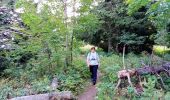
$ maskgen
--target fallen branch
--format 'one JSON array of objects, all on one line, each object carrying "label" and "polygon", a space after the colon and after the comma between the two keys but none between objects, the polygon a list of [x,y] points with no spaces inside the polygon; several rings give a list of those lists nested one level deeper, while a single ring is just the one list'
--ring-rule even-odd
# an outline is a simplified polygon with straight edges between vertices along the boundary
[{"label": "fallen branch", "polygon": [[10,99],[8,100],[73,100],[74,98],[73,94],[69,91],[65,91],[61,92],[57,92],[42,94],[41,94],[26,96],[18,97]]},{"label": "fallen branch", "polygon": [[139,68],[133,70],[135,70],[137,75],[141,75],[152,74],[157,75],[155,74],[163,72],[168,74],[169,77],[170,75],[170,62],[167,63],[159,66],[152,67],[150,66],[146,66]]},{"label": "fallen branch", "polygon": [[168,62],[164,64],[156,67],[155,65],[155,67],[145,66],[140,68],[134,69],[128,70],[130,69],[126,70],[125,69],[118,72],[118,77],[119,79],[116,87],[115,90],[120,86],[122,78],[123,79],[128,79],[128,83],[129,83],[132,88],[133,86],[131,81],[131,77],[136,76],[139,78],[139,82],[141,82],[140,76],[145,75],[149,75],[147,74],[154,75],[155,75],[159,77],[164,88],[165,85],[163,81],[161,76],[159,75],[161,72],[166,73],[170,78],[170,62]]}]

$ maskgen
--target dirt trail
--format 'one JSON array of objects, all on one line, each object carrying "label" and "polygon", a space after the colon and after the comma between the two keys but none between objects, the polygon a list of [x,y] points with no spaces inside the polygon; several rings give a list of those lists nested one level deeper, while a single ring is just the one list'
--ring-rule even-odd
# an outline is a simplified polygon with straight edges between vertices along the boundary
[{"label": "dirt trail", "polygon": [[[95,100],[96,94],[97,94],[97,90],[96,85],[94,85],[90,84],[85,90],[83,93],[78,96],[78,100]],[[100,82],[99,79],[101,75],[101,74],[99,71],[97,76],[98,76],[97,84]]]}]

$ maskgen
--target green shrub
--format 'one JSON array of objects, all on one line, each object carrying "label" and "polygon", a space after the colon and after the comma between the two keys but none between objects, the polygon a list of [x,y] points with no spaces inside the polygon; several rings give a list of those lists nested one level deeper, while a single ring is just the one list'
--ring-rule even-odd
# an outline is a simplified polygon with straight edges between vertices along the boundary
[{"label": "green shrub", "polygon": [[170,54],[165,54],[164,59],[168,61],[170,61]]},{"label": "green shrub", "polygon": [[73,62],[73,66],[71,68],[71,66],[66,70],[68,70],[66,74],[61,73],[56,76],[59,76],[59,80],[61,80],[61,85],[59,89],[62,90],[67,90],[71,91],[75,94],[78,94],[85,86],[85,84],[89,82],[90,75],[89,70],[86,64],[85,59],[81,57],[76,57],[78,58],[74,58]]},{"label": "green shrub", "polygon": [[34,91],[35,94],[44,93],[46,93],[50,91],[50,81],[48,77],[46,76],[44,76],[44,77],[37,80],[33,80],[35,81],[31,82],[32,86],[31,85],[32,91]]},{"label": "green shrub", "polygon": [[[13,91],[11,90],[13,89],[12,86],[8,85],[10,84],[2,83],[1,81],[0,91],[1,89],[0,94],[0,100],[6,100],[7,98],[8,93],[9,94],[12,95]],[[4,86],[4,84],[5,84],[5,85]]]},{"label": "green shrub", "polygon": [[[100,69],[103,75],[102,76],[100,80],[101,80],[101,82],[97,87],[98,90],[97,97],[98,100],[110,100],[117,99],[124,100],[128,99],[139,100],[145,100],[152,99],[157,100],[158,98],[162,98],[164,94],[163,92],[155,88],[156,83],[158,83],[157,81],[157,77],[149,75],[145,77],[147,81],[147,82],[145,85],[144,91],[142,95],[140,96],[138,96],[136,95],[133,87],[122,88],[121,92],[122,94],[117,95],[114,91],[115,87],[117,84],[118,79],[117,74],[118,71],[123,69],[122,64],[122,56],[120,55],[121,56],[113,54],[110,56],[102,56],[101,59],[101,65]],[[150,57],[144,54],[145,55],[135,55],[131,53],[125,56],[125,64],[128,69],[131,69],[141,67],[141,61],[142,61],[147,65],[149,65],[151,63]],[[156,65],[158,63],[157,59],[153,59],[155,60],[151,62]],[[135,84],[134,80],[132,78],[132,83]],[[159,95],[156,95],[157,94]]]},{"label": "green shrub", "polygon": [[10,66],[10,60],[5,57],[0,56],[0,74],[2,74],[2,72]]},{"label": "green shrub", "polygon": [[[29,94],[27,87],[24,85],[30,85],[30,89],[29,90],[32,91],[31,94],[46,93],[46,92],[50,92],[50,88],[49,88],[51,80],[54,75],[60,80],[60,87],[58,88],[60,91],[67,90],[71,91],[75,94],[78,94],[85,86],[85,84],[89,82],[90,77],[90,73],[85,61],[85,57],[78,55],[73,59],[73,65],[66,68],[66,73],[63,66],[64,65],[60,66],[60,65],[63,60],[64,59],[59,59],[59,61],[55,62],[52,61],[53,68],[50,70],[49,69],[49,64],[48,59],[44,56],[46,55],[41,55],[41,57],[35,60],[36,59],[31,59],[30,58],[29,63],[26,64],[24,68],[22,67],[11,66],[7,69],[5,71],[6,75],[10,76],[13,82],[13,84],[9,83],[7,84],[12,87],[10,87],[6,89],[4,88],[9,87],[5,85],[2,85],[3,88],[1,93],[3,94],[3,91],[9,91],[12,97],[27,95],[29,95],[30,93]],[[58,59],[59,56],[61,57],[61,55],[54,55],[52,56],[52,60]],[[54,66],[57,65],[59,66]]]},{"label": "green shrub", "polygon": [[10,97],[23,96],[27,94],[27,93],[26,89],[23,87],[23,83],[16,81],[16,78],[15,80],[5,79],[1,79],[0,84],[0,91],[1,89],[0,94],[0,100],[5,100],[8,98],[6,97]]},{"label": "green shrub", "polygon": [[103,82],[99,84],[98,83],[97,90],[98,90],[96,99],[99,100],[113,100],[113,99],[114,95],[113,97],[114,91],[113,92],[114,87],[113,84],[109,82]]}]

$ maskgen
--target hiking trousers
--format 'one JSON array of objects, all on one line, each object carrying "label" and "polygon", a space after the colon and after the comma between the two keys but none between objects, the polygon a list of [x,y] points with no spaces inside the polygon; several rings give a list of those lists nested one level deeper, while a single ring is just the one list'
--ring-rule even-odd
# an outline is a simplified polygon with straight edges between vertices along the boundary
[{"label": "hiking trousers", "polygon": [[91,74],[91,78],[92,82],[94,82],[95,83],[97,79],[97,73],[98,65],[90,65],[89,69],[90,69]]}]

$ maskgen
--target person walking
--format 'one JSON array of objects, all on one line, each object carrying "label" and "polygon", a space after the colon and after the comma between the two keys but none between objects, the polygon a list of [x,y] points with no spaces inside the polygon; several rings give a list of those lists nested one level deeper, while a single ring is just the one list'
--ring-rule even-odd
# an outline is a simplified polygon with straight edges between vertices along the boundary
[{"label": "person walking", "polygon": [[96,51],[95,47],[92,47],[90,50],[90,51],[87,56],[87,66],[89,67],[91,74],[91,80],[94,86],[96,84],[97,76],[97,71],[100,64],[99,61],[100,61],[98,53]]}]

